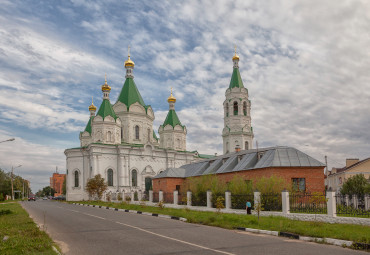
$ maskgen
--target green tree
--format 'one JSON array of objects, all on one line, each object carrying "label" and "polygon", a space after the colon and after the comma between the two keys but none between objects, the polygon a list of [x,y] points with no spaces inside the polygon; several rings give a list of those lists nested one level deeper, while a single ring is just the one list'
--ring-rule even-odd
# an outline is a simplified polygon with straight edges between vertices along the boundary
[{"label": "green tree", "polygon": [[363,174],[359,174],[351,177],[347,180],[345,182],[342,187],[341,192],[344,195],[355,195],[362,196],[370,191],[370,184]]},{"label": "green tree", "polygon": [[64,177],[63,185],[62,189],[63,195],[66,195],[66,177]]},{"label": "green tree", "polygon": [[96,174],[93,178],[89,179],[86,185],[86,189],[89,194],[90,197],[97,197],[100,201],[101,199],[103,194],[107,189],[107,184],[101,176],[99,173],[97,176]]},{"label": "green tree", "polygon": [[55,192],[55,190],[49,186],[47,186],[43,188],[41,194],[41,196],[54,196]]}]

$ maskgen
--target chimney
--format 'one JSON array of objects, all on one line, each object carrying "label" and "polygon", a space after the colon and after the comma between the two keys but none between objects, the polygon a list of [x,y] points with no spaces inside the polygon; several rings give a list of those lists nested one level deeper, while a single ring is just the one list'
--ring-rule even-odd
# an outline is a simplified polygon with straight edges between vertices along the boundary
[{"label": "chimney", "polygon": [[359,159],[357,158],[353,158],[351,159],[346,159],[346,168],[347,168],[357,163],[358,161],[359,163]]},{"label": "chimney", "polygon": [[240,152],[240,150],[241,150],[239,145],[236,145],[235,150],[235,152]]}]

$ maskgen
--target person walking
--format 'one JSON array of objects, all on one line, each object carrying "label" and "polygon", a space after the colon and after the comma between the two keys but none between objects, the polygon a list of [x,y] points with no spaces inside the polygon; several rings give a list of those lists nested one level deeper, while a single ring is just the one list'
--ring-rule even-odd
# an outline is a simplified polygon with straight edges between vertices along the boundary
[{"label": "person walking", "polygon": [[247,214],[251,214],[251,204],[248,200],[246,203],[246,208]]}]

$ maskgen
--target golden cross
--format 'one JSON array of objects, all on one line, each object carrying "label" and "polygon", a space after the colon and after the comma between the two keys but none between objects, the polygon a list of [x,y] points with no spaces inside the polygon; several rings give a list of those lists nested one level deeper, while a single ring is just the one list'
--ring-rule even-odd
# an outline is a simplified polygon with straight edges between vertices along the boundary
[{"label": "golden cross", "polygon": [[107,84],[107,76],[105,72],[105,84]]},{"label": "golden cross", "polygon": [[92,97],[92,106],[93,104],[93,95]]},{"label": "golden cross", "polygon": [[128,56],[130,59],[130,46],[128,44]]},{"label": "golden cross", "polygon": [[235,51],[235,56],[236,54],[236,47],[237,49],[236,45],[234,45]]},{"label": "golden cross", "polygon": [[171,97],[172,95],[172,86],[171,88]]}]

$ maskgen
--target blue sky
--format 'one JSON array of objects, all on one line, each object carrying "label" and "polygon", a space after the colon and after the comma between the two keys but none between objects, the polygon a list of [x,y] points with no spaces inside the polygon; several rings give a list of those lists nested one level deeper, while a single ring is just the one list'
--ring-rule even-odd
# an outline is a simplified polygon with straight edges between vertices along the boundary
[{"label": "blue sky", "polygon": [[155,114],[154,130],[163,122],[168,110],[167,97],[172,86],[177,99],[176,108],[181,122],[187,126],[187,149],[210,154],[222,152],[223,104],[225,90],[229,84],[232,71],[232,55],[236,44],[240,60],[240,69],[244,84],[248,88],[252,106],[252,125],[260,147],[280,145],[293,146],[322,161],[328,155],[329,167],[345,165],[345,158],[354,157],[362,159],[369,157],[370,145],[370,111],[370,38],[368,33],[370,22],[370,4],[365,1],[213,1],[86,1],[82,0],[60,1],[11,1],[3,0],[0,6],[0,141],[14,137],[15,141],[0,144],[0,167],[10,171],[11,166],[23,165],[14,172],[31,180],[33,191],[48,185],[49,178],[57,165],[59,172],[65,172],[64,149],[79,146],[78,132],[83,130],[89,117],[88,107],[93,95],[95,105],[99,106],[102,100],[101,86],[107,72],[108,84],[113,88],[110,96],[112,104],[116,101],[123,84],[125,72],[123,64],[127,57],[127,46],[131,44],[131,56],[135,64],[135,81],[145,102],[153,107]]}]

